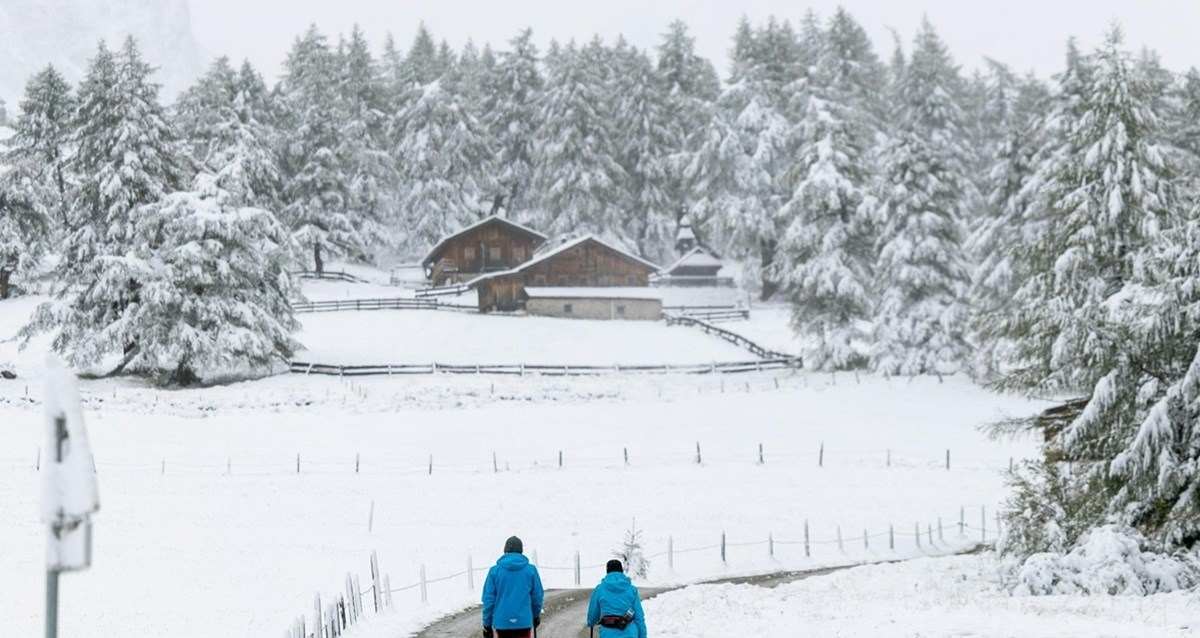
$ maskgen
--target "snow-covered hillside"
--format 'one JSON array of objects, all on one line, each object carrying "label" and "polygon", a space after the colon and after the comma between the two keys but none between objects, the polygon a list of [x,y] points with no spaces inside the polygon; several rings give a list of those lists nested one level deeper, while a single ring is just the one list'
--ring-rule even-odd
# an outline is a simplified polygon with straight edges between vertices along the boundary
[{"label": "snow-covered hillside", "polygon": [[163,84],[167,98],[171,98],[192,83],[202,72],[206,57],[193,35],[187,0],[0,0],[0,70],[0,98],[6,99],[14,115],[28,77],[52,63],[72,82],[81,79],[100,39],[106,40],[111,48],[118,47],[128,35],[135,36],[148,62],[160,69],[154,79]]}]

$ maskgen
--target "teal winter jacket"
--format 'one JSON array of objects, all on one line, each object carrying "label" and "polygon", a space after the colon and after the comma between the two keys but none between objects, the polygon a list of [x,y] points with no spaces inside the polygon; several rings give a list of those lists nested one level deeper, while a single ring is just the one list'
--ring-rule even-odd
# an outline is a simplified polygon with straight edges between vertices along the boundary
[{"label": "teal winter jacket", "polygon": [[524,555],[517,553],[505,553],[489,571],[484,585],[482,597],[482,622],[484,626],[499,629],[528,629],[533,627],[533,618],[540,616],[544,600],[544,590],[537,570]]},{"label": "teal winter jacket", "polygon": [[600,638],[647,638],[645,619],[638,590],[625,574],[615,572],[608,574],[593,592],[589,606],[587,625],[592,628],[598,624],[602,616],[621,616],[629,612],[633,612],[633,621],[623,630],[601,626],[599,633]]}]

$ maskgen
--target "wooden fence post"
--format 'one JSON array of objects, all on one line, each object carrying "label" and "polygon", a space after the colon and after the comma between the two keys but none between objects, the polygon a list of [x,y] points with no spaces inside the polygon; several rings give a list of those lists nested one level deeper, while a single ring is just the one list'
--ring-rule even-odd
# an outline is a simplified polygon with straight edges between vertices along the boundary
[{"label": "wooden fence post", "polygon": [[951,453],[949,449],[947,449],[945,455],[945,461],[946,469],[950,471],[951,463]]},{"label": "wooden fence post", "polygon": [[889,549],[894,551],[895,547],[894,542],[894,525],[889,524]]},{"label": "wooden fence post", "polygon": [[474,591],[475,587],[473,561],[472,557],[469,554],[467,561],[467,569],[468,583],[469,591]]},{"label": "wooden fence post", "polygon": [[577,550],[575,554],[574,571],[574,583],[577,587],[581,585],[581,561],[580,554]]},{"label": "wooden fence post", "polygon": [[864,550],[869,550],[869,538],[868,533],[866,529],[864,529],[863,534]]},{"label": "wooden fence post", "polygon": [[727,563],[726,556],[726,534],[723,530],[721,536],[720,549],[721,559],[723,564]]},{"label": "wooden fence post", "polygon": [[808,558],[810,557],[810,543],[809,526],[808,521],[809,520],[805,519],[804,524],[804,545],[805,557]]},{"label": "wooden fence post", "polygon": [[668,539],[668,564],[669,568],[673,570],[674,564],[673,537],[669,536]]},{"label": "wooden fence post", "polygon": [[775,555],[773,534],[769,532],[768,538],[768,542],[769,556],[773,559]]},{"label": "wooden fence post", "polygon": [[960,515],[959,530],[960,536],[965,535],[965,507],[960,505]]},{"label": "wooden fence post", "polygon": [[761,442],[758,447],[758,461],[760,465],[765,463],[764,456],[763,448],[763,444]]},{"label": "wooden fence post", "polygon": [[819,467],[823,467],[824,447],[823,440],[820,444],[819,453]]},{"label": "wooden fence post", "polygon": [[921,538],[919,526],[919,522],[914,524],[915,534],[916,545],[919,549],[921,546]]},{"label": "wooden fence post", "polygon": [[359,474],[360,470],[360,453],[356,453],[355,468],[355,474]]},{"label": "wooden fence post", "polygon": [[300,455],[301,454],[297,453],[296,462],[296,473],[300,475],[301,469],[301,464]]},{"label": "wooden fence post", "polygon": [[383,601],[381,594],[381,579],[378,566],[377,553],[372,551],[370,562],[370,568],[372,580],[372,588],[374,607],[376,613],[380,612]]},{"label": "wooden fence post", "polygon": [[700,443],[698,441],[696,444],[696,464],[702,464],[702,459]]},{"label": "wooden fence post", "polygon": [[421,600],[422,604],[428,604],[427,587],[426,567],[423,563],[420,568],[420,586]]},{"label": "wooden fence post", "polygon": [[981,540],[985,543],[987,538],[986,521],[986,517],[985,506],[981,504],[980,512],[981,510]]}]

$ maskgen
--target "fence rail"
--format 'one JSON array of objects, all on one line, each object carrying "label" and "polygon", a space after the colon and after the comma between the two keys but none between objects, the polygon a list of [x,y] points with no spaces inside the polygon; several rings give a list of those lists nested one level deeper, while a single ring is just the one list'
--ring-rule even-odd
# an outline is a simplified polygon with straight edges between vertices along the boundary
[{"label": "fence rail", "polygon": [[664,314],[668,325],[680,325],[696,327],[708,334],[712,334],[748,351],[765,360],[774,360],[787,359],[793,361],[795,367],[802,367],[801,359],[787,354],[767,349],[741,335],[714,325],[702,319],[687,315]]},{"label": "fence rail", "polygon": [[349,283],[366,283],[366,280],[352,275],[343,271],[324,271],[320,272],[303,270],[305,271],[296,271],[290,274],[301,278],[342,281]]},{"label": "fence rail", "polygon": [[329,300],[306,302],[293,302],[292,307],[294,312],[301,313],[372,310],[437,310],[440,304],[437,300],[402,298],[370,298],[364,299]]},{"label": "fence rail", "polygon": [[799,367],[799,359],[784,355],[777,357],[751,361],[717,362],[704,364],[658,365],[560,365],[538,364],[484,364],[470,365],[433,363],[421,364],[339,365],[295,361],[290,364],[290,372],[296,374],[335,376],[341,377],[450,374],[536,375],[549,376],[591,376],[607,374],[721,374],[787,369]]},{"label": "fence rail", "polygon": [[460,295],[470,290],[470,287],[459,283],[459,285],[422,288],[415,291],[415,295],[419,298],[434,297],[439,296]]}]

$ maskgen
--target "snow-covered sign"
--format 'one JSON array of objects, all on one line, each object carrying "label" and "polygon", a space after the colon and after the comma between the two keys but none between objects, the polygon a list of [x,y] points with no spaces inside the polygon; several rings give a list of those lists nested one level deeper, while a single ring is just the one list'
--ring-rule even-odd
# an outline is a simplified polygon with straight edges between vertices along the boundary
[{"label": "snow-covered sign", "polygon": [[45,396],[45,446],[48,462],[42,464],[42,519],[49,527],[47,551],[47,570],[56,572],[86,569],[91,564],[91,515],[100,509],[93,459],[85,427],[77,379],[54,357],[47,362]]}]

